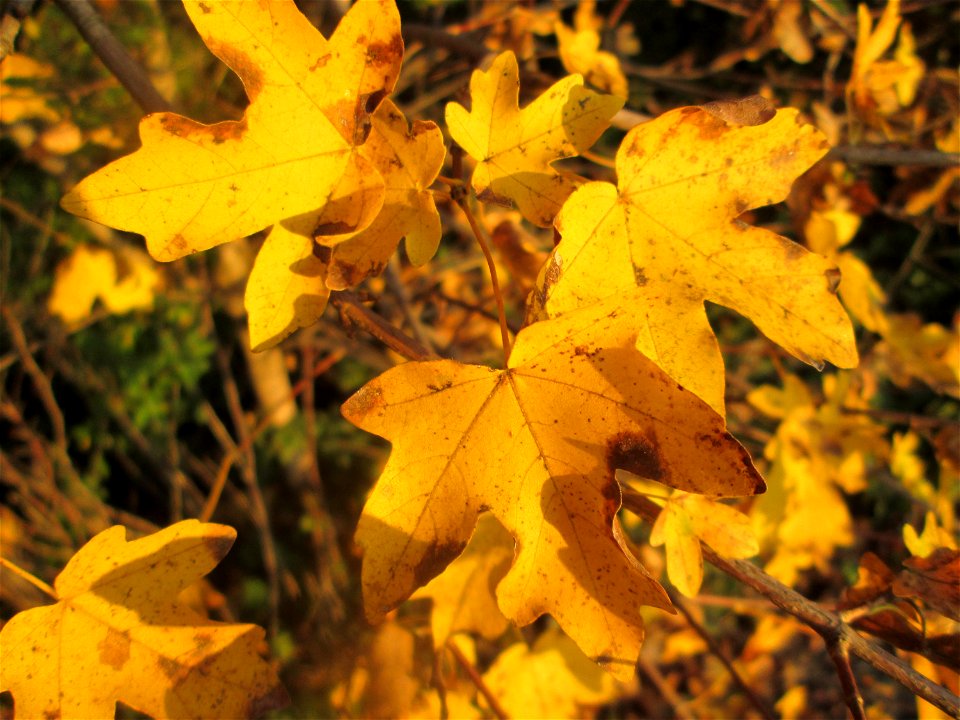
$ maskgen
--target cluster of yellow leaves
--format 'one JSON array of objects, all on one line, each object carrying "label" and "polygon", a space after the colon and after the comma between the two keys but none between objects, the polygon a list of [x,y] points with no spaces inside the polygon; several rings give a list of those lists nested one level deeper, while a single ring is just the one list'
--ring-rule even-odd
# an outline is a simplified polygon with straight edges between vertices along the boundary
[{"label": "cluster of yellow leaves", "polygon": [[0,64],[0,122],[6,135],[25,151],[25,155],[52,174],[60,174],[64,168],[63,156],[75,152],[88,140],[116,148],[119,142],[107,126],[86,134],[76,125],[65,111],[59,107],[53,94],[45,90],[57,75],[54,67],[18,53],[9,53]]},{"label": "cluster of yellow leaves", "polygon": [[767,385],[754,390],[747,396],[751,405],[764,414],[781,420],[775,435],[766,447],[768,493],[754,504],[751,514],[761,546],[773,551],[765,570],[787,584],[795,582],[800,570],[815,567],[825,572],[836,548],[853,542],[851,518],[841,492],[856,493],[866,488],[866,473],[888,457],[889,449],[885,436],[886,428],[862,412],[867,406],[851,372],[823,377],[824,399],[818,402],[802,379],[792,375],[784,376],[782,389]]},{"label": "cluster of yellow leaves", "polygon": [[[439,240],[439,220],[426,190],[438,172],[444,155],[440,133],[431,123],[415,124],[412,130],[395,107],[383,101],[395,84],[403,54],[397,8],[392,0],[361,0],[347,13],[328,42],[291,2],[185,0],[186,10],[208,48],[239,74],[251,103],[241,120],[204,125],[172,113],[156,113],[143,119],[140,126],[141,148],[82,181],[63,200],[64,209],[105,224],[145,235],[151,256],[164,262],[272,227],[257,260],[244,300],[250,317],[251,341],[256,350],[268,347],[300,327],[315,321],[325,306],[330,287],[344,287],[378,271],[402,235],[410,235],[415,260],[428,260]],[[342,244],[347,246],[337,252],[322,249]]]},{"label": "cluster of yellow leaves", "polygon": [[126,541],[126,528],[117,525],[97,535],[74,555],[54,582],[58,603],[21,612],[4,625],[0,634],[0,691],[12,691],[17,717],[93,718],[114,716],[117,701],[155,717],[254,717],[286,703],[286,694],[272,669],[258,654],[264,643],[264,631],[256,626],[212,622],[177,600],[178,593],[214,568],[229,550],[237,534],[230,527],[185,520],[139,540]]},{"label": "cluster of yellow leaves", "polygon": [[[918,85],[925,72],[925,65],[915,54],[915,41],[909,24],[902,23],[900,15],[900,0],[889,0],[876,26],[872,22],[868,5],[859,4],[857,19],[858,24],[857,39],[850,81],[847,88],[848,98],[851,107],[866,123],[883,125],[884,118],[913,103]],[[882,60],[897,36],[899,28],[899,40],[892,60]]]},{"label": "cluster of yellow leaves", "polygon": [[53,287],[48,303],[50,313],[59,317],[69,326],[76,325],[89,317],[98,299],[110,313],[119,314],[138,309],[149,309],[153,304],[155,294],[159,288],[161,279],[152,262],[142,251],[125,247],[116,250],[80,244],[56,269]]}]

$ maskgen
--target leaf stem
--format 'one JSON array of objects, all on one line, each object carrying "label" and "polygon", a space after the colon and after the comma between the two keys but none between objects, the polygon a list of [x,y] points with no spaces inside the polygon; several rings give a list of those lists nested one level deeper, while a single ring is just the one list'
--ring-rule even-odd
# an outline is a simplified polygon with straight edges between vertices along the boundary
[{"label": "leaf stem", "polygon": [[16,575],[29,583],[56,601],[60,600],[54,588],[35,576],[4,557],[0,556],[0,565],[9,570]]},{"label": "leaf stem", "polygon": [[485,257],[490,275],[492,287],[497,306],[504,356],[504,368],[508,366],[511,349],[509,330],[506,319],[503,297],[500,288],[496,269],[493,257],[483,232],[469,206],[465,194],[453,193],[454,200],[464,213]]},{"label": "leaf stem", "polygon": [[507,720],[509,716],[501,705],[496,697],[487,686],[477,670],[458,647],[452,642],[448,641],[445,645],[469,677],[480,693],[488,703],[493,714],[500,720]]}]

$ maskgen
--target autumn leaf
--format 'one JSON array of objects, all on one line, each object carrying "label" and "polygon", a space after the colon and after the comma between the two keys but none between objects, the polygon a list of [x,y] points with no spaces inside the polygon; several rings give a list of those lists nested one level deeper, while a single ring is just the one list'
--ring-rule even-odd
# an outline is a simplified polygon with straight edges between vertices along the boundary
[{"label": "autumn leaf", "polygon": [[618,691],[617,683],[589,661],[571,640],[554,627],[543,633],[530,648],[523,641],[506,648],[483,676],[484,683],[497,698],[509,717],[547,718],[582,717],[581,706],[589,704],[599,705],[614,698]]},{"label": "autumn leaf", "polygon": [[[328,288],[341,290],[358,284],[366,277],[380,273],[401,239],[405,240],[406,255],[414,265],[422,265],[431,259],[436,251],[442,234],[440,219],[430,187],[440,172],[445,156],[444,140],[439,127],[433,122],[415,121],[411,127],[400,110],[387,98],[373,116],[371,132],[361,151],[378,169],[385,182],[385,196],[383,205],[370,227],[344,238],[338,237],[330,252],[326,282]],[[325,245],[325,238],[321,236],[316,240]]]},{"label": "autumn leaf", "polygon": [[328,209],[284,221],[274,226],[255,262],[247,284],[244,301],[249,317],[251,347],[256,352],[273,346],[298,329],[316,323],[325,309],[331,289],[345,289],[381,272],[402,238],[406,238],[407,257],[416,265],[426,263],[436,251],[441,235],[440,219],[429,187],[438,174],[444,158],[443,136],[435,123],[416,121],[411,128],[400,110],[387,98],[372,117],[370,135],[360,151],[379,171],[385,182],[385,200],[372,223],[362,231],[331,236],[314,236],[317,228],[335,229],[336,222],[328,218]]},{"label": "autumn leaf", "polygon": [[108,311],[119,314],[136,309],[150,308],[153,304],[155,290],[159,287],[160,278],[155,268],[144,252],[128,248],[115,252],[111,250],[87,245],[79,245],[57,268],[51,295],[48,301],[48,310],[69,325],[75,325],[89,317],[96,301],[100,300]]},{"label": "autumn leaf", "polygon": [[[840,276],[828,261],[769,231],[736,220],[745,210],[783,200],[794,178],[825,153],[828,147],[819,131],[801,121],[795,109],[779,110],[767,123],[745,126],[727,123],[716,110],[690,107],[673,110],[628,132],[616,156],[618,186],[598,181],[581,186],[566,202],[555,223],[562,239],[542,273],[531,303],[531,318],[555,317],[578,307],[608,304],[632,308],[630,319],[638,331],[638,348],[673,377],[721,412],[723,407],[723,361],[703,307],[705,300],[725,305],[752,319],[762,332],[797,357],[819,367],[824,359],[844,368],[856,365],[857,356],[851,324],[834,294]],[[743,108],[735,106],[732,115],[738,116]]]},{"label": "autumn leaf", "polygon": [[472,176],[472,186],[480,199],[508,205],[514,203],[527,220],[547,228],[564,201],[578,184],[577,180],[552,168],[553,161],[573,156],[589,148],[608,126],[608,122],[623,105],[623,98],[598,94],[583,88],[583,78],[579,75],[570,75],[557,82],[525,108],[519,109],[519,74],[516,57],[509,50],[497,56],[487,71],[475,70],[470,82],[472,108],[469,112],[456,102],[446,105],[446,122],[451,136],[477,163]]},{"label": "autumn leaf", "polygon": [[214,623],[176,601],[177,593],[215,567],[228,551],[237,534],[231,527],[186,520],[139,540],[126,541],[126,528],[117,525],[97,535],[74,555],[54,582],[59,603],[20,612],[0,630],[0,690],[12,691],[17,717],[93,718],[114,716],[117,701],[155,717],[253,717],[286,704],[286,695],[275,674],[257,652],[264,641],[264,630],[254,625]]},{"label": "autumn leaf", "polygon": [[600,49],[602,22],[595,14],[596,0],[583,0],[578,6],[574,16],[574,24],[573,29],[558,21],[554,27],[559,47],[559,54],[564,67],[568,72],[581,74],[595,87],[619,97],[629,98],[629,84],[621,69],[619,60],[614,54]]},{"label": "autumn leaf", "polygon": [[746,558],[757,554],[759,547],[748,517],[735,508],[710,498],[676,491],[666,502],[651,531],[650,544],[655,547],[665,545],[668,576],[676,588],[687,597],[694,597],[699,591],[703,577],[703,559],[700,542],[704,542],[721,556],[733,558]]},{"label": "autumn leaf", "polygon": [[365,507],[355,536],[364,551],[363,578],[365,606],[370,620],[377,620],[438,574],[461,553],[473,533],[479,512],[487,508],[518,542],[514,563],[496,590],[501,611],[516,624],[524,625],[549,612],[586,653],[620,677],[631,677],[643,634],[638,606],[671,607],[663,591],[626,548],[616,516],[621,496],[612,471],[619,467],[685,490],[716,495],[744,495],[762,491],[764,485],[742,447],[726,433],[722,419],[692,394],[684,391],[633,348],[632,335],[614,347],[610,330],[617,317],[602,319],[572,332],[574,312],[571,318],[536,324],[519,332],[506,371],[445,360],[410,363],[391,369],[362,388],[343,405],[344,416],[353,423],[394,443],[393,452]]},{"label": "autumn leaf", "polygon": [[490,513],[482,513],[479,518],[476,528],[464,552],[440,574],[414,593],[413,598],[428,598],[432,599],[431,624],[434,647],[440,649],[456,632],[474,632],[488,639],[495,639],[507,629],[508,623],[497,606],[495,591],[498,584],[509,569],[514,553],[514,540]]},{"label": "autumn leaf", "polygon": [[328,42],[290,2],[257,2],[185,0],[185,8],[208,48],[240,76],[251,103],[241,120],[205,125],[172,113],[154,113],[141,120],[140,130],[143,147],[85,179],[61,201],[64,209],[107,225],[145,235],[151,256],[166,262],[256,232],[276,222],[317,209],[327,201],[351,199],[338,205],[346,210],[339,221],[354,228],[368,223],[382,202],[383,182],[373,166],[354,149],[365,140],[369,113],[394,84],[402,55],[398,16],[392,0],[363,0],[349,12]]}]

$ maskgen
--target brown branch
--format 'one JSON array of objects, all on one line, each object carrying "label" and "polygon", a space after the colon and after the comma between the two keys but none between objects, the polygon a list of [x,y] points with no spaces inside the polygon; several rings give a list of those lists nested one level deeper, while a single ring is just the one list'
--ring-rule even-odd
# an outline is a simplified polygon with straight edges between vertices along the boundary
[{"label": "brown branch", "polygon": [[[822,637],[830,648],[831,643],[842,642],[854,654],[882,673],[901,684],[910,691],[953,717],[960,715],[960,699],[950,691],[918,673],[906,663],[861,636],[837,615],[825,609],[784,585],[748,561],[724,559],[705,543],[701,542],[704,557],[716,567],[761,594],[782,610],[802,621]],[[623,507],[653,522],[661,511],[659,507],[643,495],[628,487],[622,487]]]},{"label": "brown branch", "polygon": [[827,157],[831,159],[840,159],[847,162],[888,166],[901,166],[918,165],[932,167],[953,167],[960,166],[960,153],[950,153],[937,150],[907,149],[854,145],[840,145],[831,149]]},{"label": "brown branch", "polygon": [[496,697],[488,687],[477,670],[469,660],[457,646],[452,642],[447,642],[445,647],[447,647],[456,660],[467,674],[477,689],[489,705],[491,710],[499,720],[507,720],[508,715],[501,705]]},{"label": "brown branch", "polygon": [[850,663],[849,654],[845,644],[838,639],[827,644],[827,650],[836,668],[843,690],[844,698],[853,720],[867,720],[863,700],[858,687],[857,682]]},{"label": "brown branch", "polygon": [[453,34],[445,30],[422,24],[404,22],[402,29],[402,33],[405,44],[418,42],[429,48],[441,47],[456,56],[467,59],[474,63],[479,62],[490,52],[479,38],[463,35]]},{"label": "brown branch", "polygon": [[686,602],[677,593],[667,590],[674,607],[685,617],[687,622],[704,641],[710,650],[722,663],[736,684],[759,713],[767,720],[775,720],[775,716],[762,698],[750,687],[713,637],[691,613]]},{"label": "brown branch", "polygon": [[173,110],[172,106],[157,90],[146,71],[127,51],[123,44],[118,40],[88,0],[55,0],[56,5],[74,24],[80,33],[108,69],[119,81],[143,110],[148,113]]},{"label": "brown branch", "polygon": [[379,315],[363,305],[361,301],[355,294],[348,292],[335,292],[330,294],[330,303],[339,311],[342,322],[348,327],[357,327],[378,339],[388,347],[409,360],[421,360],[436,359],[435,355],[417,341],[391,325]]}]

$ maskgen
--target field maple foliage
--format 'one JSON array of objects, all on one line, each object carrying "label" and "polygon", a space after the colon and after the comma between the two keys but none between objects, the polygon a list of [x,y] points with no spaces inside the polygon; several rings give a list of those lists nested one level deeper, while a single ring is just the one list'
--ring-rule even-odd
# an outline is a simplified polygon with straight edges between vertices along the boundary
[{"label": "field maple foliage", "polygon": [[950,3],[747,0],[472,2],[468,0],[56,0],[5,4],[2,26],[2,374],[0,710],[4,717],[757,717],[954,717],[960,714],[960,560],[956,532],[960,482],[960,124],[958,8]]}]

